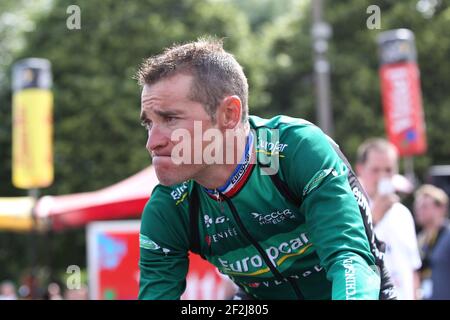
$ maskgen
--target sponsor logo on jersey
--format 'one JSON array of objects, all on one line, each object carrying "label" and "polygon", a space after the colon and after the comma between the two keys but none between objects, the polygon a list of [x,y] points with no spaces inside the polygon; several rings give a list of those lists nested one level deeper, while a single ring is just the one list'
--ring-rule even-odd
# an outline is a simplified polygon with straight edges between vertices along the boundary
[{"label": "sponsor logo on jersey", "polygon": [[207,228],[214,224],[221,224],[225,222],[225,221],[229,221],[229,218],[228,218],[224,216],[220,216],[214,219],[208,215],[204,215],[204,222]]},{"label": "sponsor logo on jersey", "polygon": [[[271,280],[259,282],[254,282],[246,284],[244,285],[251,288],[258,288],[262,286],[267,287],[268,287],[278,286],[284,283],[288,283],[289,282],[287,278],[286,278],[281,281],[277,280]],[[295,279],[306,278],[313,273],[321,272],[319,271],[323,270],[323,267],[319,265],[315,265],[311,270],[308,270],[304,272],[300,275],[293,275],[288,278]]]},{"label": "sponsor logo on jersey", "polygon": [[[312,245],[304,232],[299,235],[299,236],[290,240],[283,242],[276,246],[271,246],[264,251],[272,264],[279,266],[287,260],[285,259],[303,254]],[[266,268],[262,257],[258,254],[251,257],[247,256],[242,259],[231,261],[225,259],[219,258],[218,259],[221,266],[221,272],[228,274],[237,274],[251,276],[259,275],[271,271],[267,266]]]},{"label": "sponsor logo on jersey", "polygon": [[256,219],[257,219],[260,225],[273,224],[277,224],[286,220],[287,219],[291,219],[295,218],[294,214],[293,213],[290,209],[286,209],[282,211],[275,211],[268,214],[264,214],[253,212],[250,214]]},{"label": "sponsor logo on jersey", "polygon": [[208,246],[212,243],[210,242],[217,243],[225,239],[231,238],[236,236],[238,235],[237,231],[234,227],[232,228],[228,228],[224,230],[211,235],[207,235],[206,237],[206,241],[208,245]]},{"label": "sponsor logo on jersey", "polygon": [[230,185],[225,189],[225,193],[232,189],[241,179],[244,175],[249,167],[249,165],[252,163],[250,162],[251,156],[251,150],[249,150],[247,154],[245,156],[243,164],[240,167],[237,173],[231,178]]},{"label": "sponsor logo on jersey", "polygon": [[258,143],[256,148],[265,150],[266,152],[273,153],[277,153],[285,151],[283,150],[289,145],[287,144],[281,143],[278,141],[273,142],[269,142],[266,140],[259,138],[258,139]]},{"label": "sponsor logo on jersey", "polygon": [[151,250],[155,251],[161,249],[162,252],[167,255],[170,251],[170,249],[164,248],[163,248],[160,246],[155,242],[148,237],[142,234],[139,234],[139,242],[140,248]]},{"label": "sponsor logo on jersey", "polygon": [[142,234],[140,234],[139,237],[140,247],[145,249],[156,250],[160,248],[162,248],[161,247],[148,237]]},{"label": "sponsor logo on jersey", "polygon": [[211,236],[209,235],[208,234],[205,238],[206,244],[207,242],[208,248],[211,244]]},{"label": "sponsor logo on jersey", "polygon": [[[358,205],[365,214],[368,225],[370,230],[373,230],[373,225],[371,209],[367,199],[363,192],[361,191],[359,187],[355,186],[352,190],[355,198],[358,204]],[[380,251],[377,245],[376,244],[375,237],[375,233],[371,231],[371,236],[369,240],[371,243],[371,250],[375,257],[376,257],[381,260],[385,259],[384,258],[384,252]]]},{"label": "sponsor logo on jersey", "polygon": [[343,261],[343,265],[345,270],[345,284],[346,300],[351,300],[355,299],[356,291],[356,272],[355,268],[353,264],[353,259],[349,258]]},{"label": "sponsor logo on jersey", "polygon": [[330,169],[326,169],[316,172],[316,174],[312,177],[303,190],[303,196],[305,196],[311,192],[315,189],[319,187],[322,182],[331,174],[336,177],[338,174],[336,170],[332,168],[328,168]]},{"label": "sponsor logo on jersey", "polygon": [[177,205],[183,201],[184,201],[187,196],[188,192],[187,191],[188,187],[188,183],[187,181],[180,184],[182,185],[176,188],[170,193],[173,199],[174,200],[176,201],[176,205]]}]

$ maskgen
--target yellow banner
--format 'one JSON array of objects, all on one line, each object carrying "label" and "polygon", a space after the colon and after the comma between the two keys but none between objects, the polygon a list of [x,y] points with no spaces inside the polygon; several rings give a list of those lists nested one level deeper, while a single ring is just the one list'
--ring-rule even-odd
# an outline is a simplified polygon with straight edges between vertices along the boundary
[{"label": "yellow banner", "polygon": [[22,231],[26,231],[31,230],[33,223],[31,215],[32,209],[35,202],[33,198],[29,197],[13,197],[9,198],[0,198],[0,230],[5,229],[9,230]]},{"label": "yellow banner", "polygon": [[53,148],[52,144],[53,126],[53,96],[51,90],[37,89],[27,89],[14,93],[13,100],[13,183],[16,187],[26,189],[49,186],[53,181]]}]

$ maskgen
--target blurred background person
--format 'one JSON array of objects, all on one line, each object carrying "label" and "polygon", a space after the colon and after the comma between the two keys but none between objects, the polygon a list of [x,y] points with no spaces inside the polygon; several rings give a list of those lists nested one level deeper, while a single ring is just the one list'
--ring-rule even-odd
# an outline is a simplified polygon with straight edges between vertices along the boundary
[{"label": "blurred background person", "polygon": [[415,193],[414,210],[417,223],[422,229],[418,237],[421,256],[423,264],[420,272],[422,284],[421,287],[422,299],[445,300],[450,299],[450,225],[448,219],[448,196],[443,190],[432,185],[427,184],[420,187]]},{"label": "blurred background person", "polygon": [[3,281],[0,285],[0,300],[17,300],[16,288],[13,282],[6,280],[7,281]]},{"label": "blurred background person", "polygon": [[63,300],[63,299],[60,286],[59,284],[55,282],[51,282],[47,287],[46,298],[48,300]]},{"label": "blurred background person", "polygon": [[371,208],[375,234],[378,238],[386,244],[385,262],[397,290],[397,297],[401,300],[411,300],[416,298],[416,292],[420,285],[418,270],[421,266],[420,254],[419,254],[414,220],[410,211],[406,206],[402,205],[394,187],[393,178],[398,172],[398,153],[394,145],[382,138],[373,138],[366,141],[358,148],[356,170],[359,179],[368,194]]},{"label": "blurred background person", "polygon": [[87,285],[82,284],[80,288],[78,289],[66,289],[64,293],[64,300],[89,300],[88,289]]}]

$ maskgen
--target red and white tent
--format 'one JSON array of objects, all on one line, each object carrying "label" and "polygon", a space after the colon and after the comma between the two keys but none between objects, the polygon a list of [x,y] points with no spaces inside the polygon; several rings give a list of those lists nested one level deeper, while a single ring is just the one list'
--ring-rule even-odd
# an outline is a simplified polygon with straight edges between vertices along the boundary
[{"label": "red and white tent", "polygon": [[45,196],[40,198],[36,206],[36,214],[38,218],[49,219],[54,230],[61,230],[65,228],[83,226],[92,221],[101,220],[107,220],[131,218],[138,218],[150,196],[153,188],[159,183],[152,165],[138,173],[126,179],[111,186],[97,191],[56,196]]}]

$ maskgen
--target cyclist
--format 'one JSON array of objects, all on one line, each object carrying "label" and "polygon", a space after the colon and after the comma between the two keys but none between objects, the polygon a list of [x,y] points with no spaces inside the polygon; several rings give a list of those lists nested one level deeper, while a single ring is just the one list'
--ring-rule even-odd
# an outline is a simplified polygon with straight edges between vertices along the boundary
[{"label": "cyclist", "polygon": [[281,116],[268,120],[248,115],[248,84],[242,68],[230,53],[224,50],[221,42],[213,39],[201,39],[194,42],[168,48],[163,53],[145,60],[136,75],[142,87],[141,119],[148,132],[147,148],[160,183],[155,189],[143,212],[140,235],[140,299],[179,299],[185,289],[189,250],[200,254],[236,283],[248,299],[377,299],[391,294],[393,289],[382,281],[381,296],[379,268],[382,264],[382,255],[372,231],[371,218],[365,196],[346,161],[335,144],[319,128],[304,120]]}]

